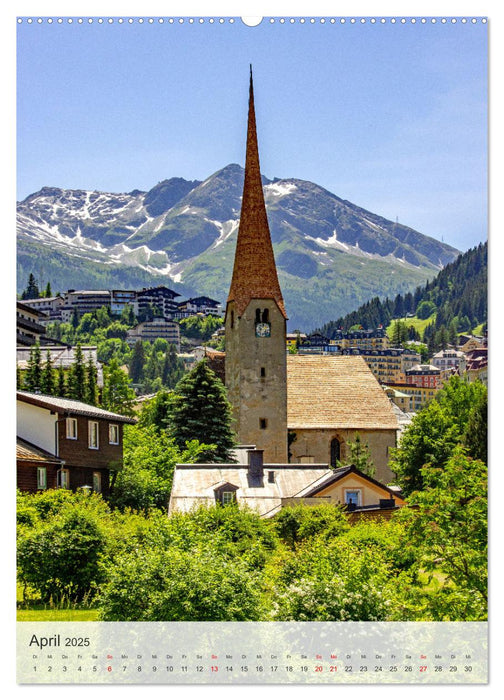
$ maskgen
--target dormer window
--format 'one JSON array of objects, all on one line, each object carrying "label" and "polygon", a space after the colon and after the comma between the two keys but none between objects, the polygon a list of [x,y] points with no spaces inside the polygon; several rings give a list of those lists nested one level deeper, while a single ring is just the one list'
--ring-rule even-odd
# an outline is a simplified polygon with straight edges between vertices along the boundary
[{"label": "dormer window", "polygon": [[223,505],[228,505],[236,502],[236,493],[239,487],[229,483],[225,483],[215,489],[214,492],[216,503]]}]

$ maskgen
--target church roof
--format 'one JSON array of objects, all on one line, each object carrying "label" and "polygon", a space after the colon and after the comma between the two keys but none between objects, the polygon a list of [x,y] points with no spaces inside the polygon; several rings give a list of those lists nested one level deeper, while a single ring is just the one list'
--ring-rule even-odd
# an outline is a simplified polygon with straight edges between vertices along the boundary
[{"label": "church roof", "polygon": [[399,426],[390,401],[362,357],[350,355],[340,356],[322,355],[288,355],[287,360],[287,419],[289,429],[346,429],[361,430],[384,429],[397,430]]},{"label": "church roof", "polygon": [[249,302],[253,299],[274,299],[283,315],[286,317],[285,307],[278,279],[263,193],[259,157],[256,126],[252,74],[251,70],[250,78],[248,123],[245,174],[240,220],[232,279],[227,303],[234,302],[238,316],[242,315]]}]

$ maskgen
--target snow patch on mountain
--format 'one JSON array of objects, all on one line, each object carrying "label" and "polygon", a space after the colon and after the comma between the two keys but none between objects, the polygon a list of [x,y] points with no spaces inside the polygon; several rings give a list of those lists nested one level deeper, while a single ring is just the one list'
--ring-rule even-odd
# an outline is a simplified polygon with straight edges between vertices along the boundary
[{"label": "snow patch on mountain", "polygon": [[236,231],[239,225],[239,219],[231,219],[227,221],[223,222],[212,220],[205,218],[205,220],[213,224],[218,228],[219,232],[219,236],[216,240],[212,245],[211,248],[214,249],[221,245]]},{"label": "snow patch on mountain", "polygon": [[297,186],[293,183],[289,182],[278,181],[265,185],[263,189],[265,193],[275,197],[282,197],[292,193],[297,190]]},{"label": "snow patch on mountain", "polygon": [[336,230],[333,230],[333,235],[326,239],[319,237],[312,237],[308,235],[305,235],[305,239],[314,241],[320,246],[328,248],[339,248],[344,250],[348,252],[354,248],[354,246],[350,246],[338,240]]}]

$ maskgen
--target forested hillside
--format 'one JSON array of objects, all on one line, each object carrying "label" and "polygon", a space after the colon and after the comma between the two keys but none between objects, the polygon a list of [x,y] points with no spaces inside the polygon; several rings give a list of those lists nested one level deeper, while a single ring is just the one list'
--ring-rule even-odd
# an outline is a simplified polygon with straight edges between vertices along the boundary
[{"label": "forested hillside", "polygon": [[488,246],[485,242],[461,255],[453,262],[445,266],[433,280],[422,286],[417,287],[414,293],[399,294],[393,299],[375,297],[351,313],[325,324],[317,330],[329,338],[334,338],[338,329],[347,330],[352,327],[375,328],[381,325],[388,326],[392,320],[415,316],[422,318],[432,317],[432,321],[427,327],[425,332],[429,335],[437,332],[444,327],[447,331],[466,332],[481,324],[486,324],[488,312],[487,289],[487,258]]}]

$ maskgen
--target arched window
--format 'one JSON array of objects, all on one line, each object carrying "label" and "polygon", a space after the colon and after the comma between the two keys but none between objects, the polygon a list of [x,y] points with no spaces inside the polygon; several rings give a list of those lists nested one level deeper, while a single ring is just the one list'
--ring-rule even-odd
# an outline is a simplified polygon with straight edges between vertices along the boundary
[{"label": "arched window", "polygon": [[341,457],[341,446],[340,442],[336,437],[331,441],[330,448],[330,462],[332,467],[337,467],[337,463]]},{"label": "arched window", "polygon": [[269,322],[269,311],[267,308],[263,310],[262,317],[262,322],[266,322],[265,323]]},{"label": "arched window", "polygon": [[261,310],[258,308],[257,307],[255,314],[255,321],[256,323],[260,323],[261,321]]}]

